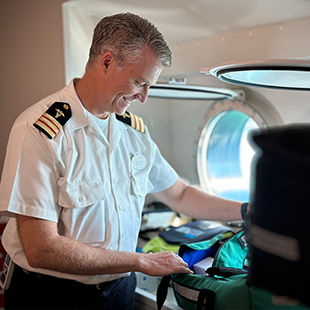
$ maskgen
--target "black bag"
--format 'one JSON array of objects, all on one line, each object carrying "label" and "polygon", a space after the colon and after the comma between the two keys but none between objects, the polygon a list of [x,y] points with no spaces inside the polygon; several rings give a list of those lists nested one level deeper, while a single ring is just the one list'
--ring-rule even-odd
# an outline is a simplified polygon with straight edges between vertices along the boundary
[{"label": "black bag", "polygon": [[181,243],[195,243],[201,241],[208,240],[219,234],[223,234],[225,238],[232,236],[235,233],[233,229],[213,221],[194,221],[189,223],[182,225],[178,227],[170,226],[166,228],[157,236],[149,240],[143,248],[143,252],[147,253],[154,252],[171,251],[177,253]]},{"label": "black bag", "polygon": [[176,244],[180,245],[182,243],[194,243],[210,239],[215,236],[219,234],[223,234],[227,233],[228,236],[232,236],[234,234],[234,230],[228,227],[218,223],[211,221],[204,221],[200,220],[198,221],[194,221],[183,225],[178,227],[169,226],[158,235],[168,243],[171,244]]},{"label": "black bag", "polygon": [[310,307],[310,288],[308,280],[310,276],[310,244],[309,240],[310,228],[310,140],[310,126],[299,125],[267,130],[253,136],[254,143],[261,149],[261,156],[257,159],[255,182],[255,189],[253,207],[250,213],[250,222],[245,224],[251,246],[250,251],[251,264],[249,270],[249,283],[269,290],[279,295],[284,295],[298,300]]}]

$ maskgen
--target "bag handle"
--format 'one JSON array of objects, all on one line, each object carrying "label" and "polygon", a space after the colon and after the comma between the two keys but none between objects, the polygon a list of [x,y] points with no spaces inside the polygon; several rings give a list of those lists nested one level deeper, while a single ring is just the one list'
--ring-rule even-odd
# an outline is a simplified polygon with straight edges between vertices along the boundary
[{"label": "bag handle", "polygon": [[167,275],[162,278],[158,287],[156,295],[157,309],[160,310],[161,310],[164,303],[167,297],[168,291],[169,283],[171,279],[171,275]]},{"label": "bag handle", "polygon": [[[197,310],[202,310],[204,305],[206,310],[214,310],[214,306],[215,296],[216,296],[215,292],[207,289],[202,289],[204,290],[201,290],[198,296],[197,305]],[[204,303],[205,300],[205,305]]]},{"label": "bag handle", "polygon": [[[199,293],[197,301],[197,310],[202,310],[203,306],[208,310],[214,310],[214,303],[216,294],[212,291],[207,289],[202,289]],[[168,275],[163,277],[158,287],[156,295],[157,309],[161,310],[167,297],[169,284],[171,280],[171,275]]]}]

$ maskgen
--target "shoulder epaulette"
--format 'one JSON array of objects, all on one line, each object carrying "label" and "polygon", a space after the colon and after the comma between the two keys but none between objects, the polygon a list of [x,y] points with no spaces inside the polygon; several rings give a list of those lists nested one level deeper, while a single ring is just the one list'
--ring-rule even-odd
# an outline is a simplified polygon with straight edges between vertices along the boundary
[{"label": "shoulder epaulette", "polygon": [[121,121],[127,124],[133,128],[141,132],[141,133],[145,133],[145,128],[143,119],[127,111],[122,115],[116,115],[116,118]]},{"label": "shoulder epaulette", "polygon": [[70,119],[72,115],[70,106],[68,103],[60,102],[54,102],[43,115],[41,115],[33,125],[35,127],[41,131],[50,139],[54,138],[61,129],[66,122]]}]

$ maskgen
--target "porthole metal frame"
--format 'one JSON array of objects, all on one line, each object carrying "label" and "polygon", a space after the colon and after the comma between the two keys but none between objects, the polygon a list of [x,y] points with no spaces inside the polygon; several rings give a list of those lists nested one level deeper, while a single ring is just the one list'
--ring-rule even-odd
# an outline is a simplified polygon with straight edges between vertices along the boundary
[{"label": "porthole metal frame", "polygon": [[245,102],[240,100],[224,100],[222,101],[218,101],[213,104],[207,112],[204,117],[199,128],[198,136],[196,142],[196,147],[195,166],[197,173],[198,181],[202,189],[207,193],[214,194],[212,190],[210,185],[207,166],[208,164],[206,160],[207,156],[208,146],[209,141],[213,131],[220,119],[224,117],[228,113],[233,110],[241,112],[253,119],[260,129],[268,127],[267,123],[261,115],[251,106]]}]

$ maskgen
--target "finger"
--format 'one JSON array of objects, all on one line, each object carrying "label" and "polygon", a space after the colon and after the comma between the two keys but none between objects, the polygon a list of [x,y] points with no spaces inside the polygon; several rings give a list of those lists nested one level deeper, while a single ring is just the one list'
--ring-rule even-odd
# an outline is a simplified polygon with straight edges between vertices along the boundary
[{"label": "finger", "polygon": [[185,267],[184,269],[183,267],[184,272],[181,273],[194,274],[194,272],[190,269]]}]

